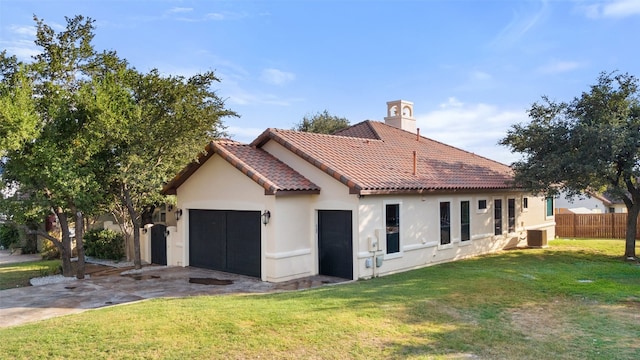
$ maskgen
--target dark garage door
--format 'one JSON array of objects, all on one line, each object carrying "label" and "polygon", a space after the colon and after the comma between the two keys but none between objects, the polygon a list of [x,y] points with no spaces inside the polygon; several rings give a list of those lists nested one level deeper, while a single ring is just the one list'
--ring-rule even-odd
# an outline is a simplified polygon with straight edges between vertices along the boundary
[{"label": "dark garage door", "polygon": [[261,258],[261,224],[259,211],[202,210],[189,210],[189,254],[190,266],[199,267],[251,276],[260,278]]},{"label": "dark garage door", "polygon": [[332,276],[349,279],[353,278],[352,226],[352,215],[351,211],[332,210],[318,210],[318,241],[319,263],[319,273],[322,275]]}]

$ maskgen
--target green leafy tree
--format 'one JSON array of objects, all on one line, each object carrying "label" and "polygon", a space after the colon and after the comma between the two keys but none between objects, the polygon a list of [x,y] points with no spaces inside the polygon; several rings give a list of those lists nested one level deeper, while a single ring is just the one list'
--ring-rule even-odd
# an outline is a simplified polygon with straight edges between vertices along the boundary
[{"label": "green leafy tree", "polygon": [[532,192],[556,195],[564,191],[570,196],[582,193],[588,190],[607,191],[622,199],[628,211],[625,253],[626,259],[635,259],[635,237],[640,204],[640,94],[638,90],[638,79],[631,74],[601,73],[595,85],[571,102],[555,102],[546,97],[539,103],[533,104],[529,111],[530,123],[514,125],[500,142],[515,152],[523,154],[523,158],[513,164],[516,184]]},{"label": "green leafy tree", "polygon": [[[16,88],[13,92],[0,94],[0,102],[10,102],[13,107],[11,113],[20,114],[29,119],[30,131],[26,132],[19,127],[8,131],[8,136],[17,139],[8,153],[3,176],[3,180],[16,186],[19,190],[8,202],[12,220],[23,223],[40,222],[50,213],[55,214],[61,227],[61,240],[41,230],[34,230],[40,235],[52,241],[61,253],[64,276],[73,276],[73,271],[70,260],[72,255],[70,226],[74,222],[78,257],[77,278],[84,278],[84,257],[82,237],[84,226],[83,214],[95,212],[105,199],[98,182],[104,171],[104,159],[95,155],[101,151],[92,145],[95,134],[99,132],[88,106],[93,100],[86,89],[92,85],[90,80],[96,68],[100,66],[101,55],[97,54],[91,45],[93,37],[93,21],[80,16],[67,19],[67,29],[57,33],[40,19],[33,17],[37,24],[36,43],[42,50],[29,65],[15,62],[4,56],[2,86]],[[21,101],[11,101],[17,98]]]},{"label": "green leafy tree", "polygon": [[[221,118],[236,114],[224,108],[224,103],[210,87],[218,80],[211,71],[186,78],[179,76],[163,76],[156,69],[143,75],[113,52],[97,52],[93,47],[93,20],[77,16],[67,19],[66,29],[58,33],[38,18],[34,18],[37,24],[36,44],[43,49],[30,64],[21,64],[3,53],[0,63],[1,83],[0,90],[0,104],[10,103],[12,113],[22,114],[32,122],[36,119],[33,132],[20,132],[27,126],[8,128],[7,134],[14,139],[3,144],[8,150],[4,168],[3,180],[18,187],[20,192],[3,203],[14,221],[24,223],[44,219],[47,213],[54,213],[60,222],[62,236],[59,240],[42,231],[37,232],[52,241],[62,254],[64,275],[71,276],[71,253],[70,224],[74,222],[78,253],[78,277],[84,277],[83,235],[84,218],[108,209],[116,211],[133,238],[135,267],[141,266],[139,229],[143,210],[167,200],[160,195],[161,186],[193,159],[205,143],[225,133]],[[12,90],[17,83],[28,89]]]},{"label": "green leafy tree", "polygon": [[349,126],[349,121],[345,118],[332,115],[326,110],[319,112],[313,115],[307,115],[303,117],[302,121],[294,126],[293,130],[316,133],[331,134],[337,131],[345,128]]},{"label": "green leafy tree", "polygon": [[111,130],[118,133],[119,142],[113,148],[112,166],[117,170],[112,173],[109,184],[110,191],[118,201],[114,205],[115,213],[128,219],[128,228],[133,230],[134,263],[136,267],[141,267],[140,241],[138,229],[142,226],[142,215],[145,210],[168,200],[161,194],[162,186],[192,160],[201,150],[204,144],[225,134],[221,119],[224,117],[237,115],[224,107],[224,103],[211,88],[214,83],[219,81],[212,71],[187,78],[180,76],[161,76],[158,71],[154,70],[147,74],[121,74],[115,81],[120,83],[121,88],[127,88],[126,93],[121,93],[116,102],[112,102],[115,127]]},{"label": "green leafy tree", "polygon": [[5,50],[0,53],[0,157],[5,155],[6,151],[20,148],[24,142],[34,138],[38,132],[40,123],[32,100],[33,96],[31,79],[27,76],[25,68],[18,65],[16,56],[8,57]]}]

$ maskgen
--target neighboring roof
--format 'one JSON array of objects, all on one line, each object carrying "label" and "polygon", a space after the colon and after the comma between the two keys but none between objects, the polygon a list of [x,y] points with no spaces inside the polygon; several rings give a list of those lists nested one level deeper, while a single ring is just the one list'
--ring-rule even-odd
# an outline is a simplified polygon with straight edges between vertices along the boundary
[{"label": "neighboring roof", "polygon": [[[439,142],[375,121],[365,121],[330,135],[301,132],[289,130],[268,129],[250,144],[259,148],[271,140],[275,141],[349,187],[351,193],[358,194],[415,193],[443,190],[512,189],[513,175],[512,169],[508,166]],[[415,174],[414,171],[414,150],[415,152]]]},{"label": "neighboring roof", "polygon": [[624,202],[620,197],[608,192],[603,193],[599,193],[594,191],[587,191],[588,195],[597,199],[603,202],[603,204],[609,206],[617,204],[624,204]]},{"label": "neighboring roof", "polygon": [[577,207],[573,208],[563,208],[563,211],[559,211],[558,213],[569,214],[592,214],[595,212],[594,211],[585,207]]},{"label": "neighboring roof", "polygon": [[309,180],[288,166],[265,151],[248,145],[228,140],[223,140],[210,143],[205,149],[205,153],[200,156],[197,162],[191,163],[163,188],[163,194],[176,194],[177,188],[181,185],[205,162],[216,153],[265,189],[265,195],[279,195],[295,193],[318,194],[321,189]]},{"label": "neighboring roof", "polygon": [[436,191],[496,190],[512,189],[513,171],[509,166],[439,142],[375,121],[364,121],[330,135],[268,128],[249,145],[226,140],[210,143],[199,162],[191,164],[165,186],[163,193],[171,194],[215,152],[266,189],[264,193],[275,194],[284,191],[298,193],[319,193],[320,189],[306,178],[262,149],[270,140],[276,142],[347,186],[352,194],[366,195],[370,194],[421,193]]}]

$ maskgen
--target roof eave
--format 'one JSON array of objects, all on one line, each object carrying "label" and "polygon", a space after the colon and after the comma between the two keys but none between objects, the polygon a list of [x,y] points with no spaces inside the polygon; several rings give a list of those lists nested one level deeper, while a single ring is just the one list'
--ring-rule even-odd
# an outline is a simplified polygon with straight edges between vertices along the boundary
[{"label": "roof eave", "polygon": [[350,192],[350,193],[363,196],[368,195],[410,195],[450,193],[467,194],[476,194],[480,191],[489,193],[498,192],[521,192],[524,190],[510,187],[505,187],[503,188],[432,188],[410,189],[362,189],[357,192]]},{"label": "roof eave", "polygon": [[264,195],[274,195],[277,197],[287,196],[304,195],[316,195],[320,194],[320,189],[306,189],[304,190],[280,190],[270,191],[269,194],[266,190]]}]

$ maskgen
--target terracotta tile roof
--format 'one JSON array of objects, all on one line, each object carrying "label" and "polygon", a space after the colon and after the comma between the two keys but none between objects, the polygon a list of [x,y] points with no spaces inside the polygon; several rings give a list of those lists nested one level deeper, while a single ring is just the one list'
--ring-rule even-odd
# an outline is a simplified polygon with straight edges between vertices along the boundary
[{"label": "terracotta tile roof", "polygon": [[267,195],[298,194],[317,194],[321,191],[319,187],[291,168],[265,151],[248,145],[229,140],[213,141],[206,147],[205,152],[198,161],[191,164],[166,185],[163,190],[163,194],[175,194],[177,188],[207,160],[216,153],[250,178],[264,188]]},{"label": "terracotta tile roof", "polygon": [[[442,190],[509,189],[513,176],[511,168],[505,165],[454,147],[392,127],[380,122],[366,121],[331,135],[309,133],[286,130],[268,129],[251,144],[258,148],[270,140],[275,141],[349,187],[352,194],[417,193]],[[414,171],[414,151],[415,153],[415,174]]]},{"label": "terracotta tile roof", "polygon": [[379,140],[380,138],[378,134],[375,130],[370,122],[364,122],[338,131],[332,134],[334,135],[341,136],[362,138]]}]

